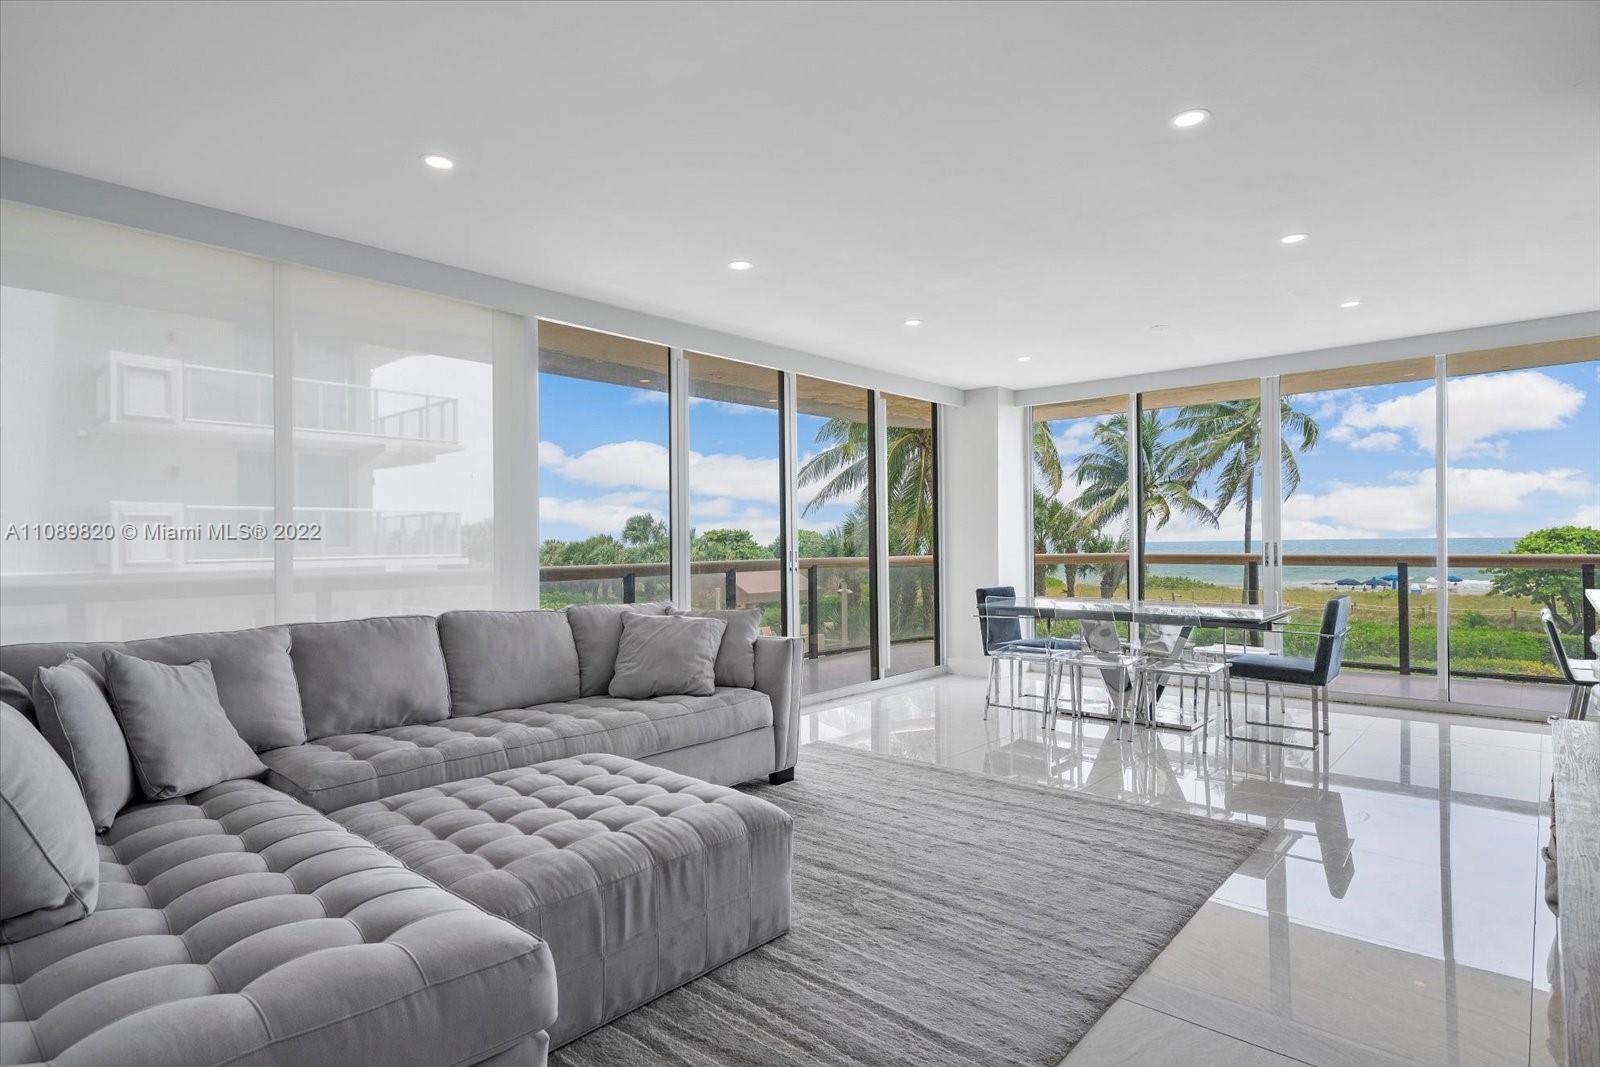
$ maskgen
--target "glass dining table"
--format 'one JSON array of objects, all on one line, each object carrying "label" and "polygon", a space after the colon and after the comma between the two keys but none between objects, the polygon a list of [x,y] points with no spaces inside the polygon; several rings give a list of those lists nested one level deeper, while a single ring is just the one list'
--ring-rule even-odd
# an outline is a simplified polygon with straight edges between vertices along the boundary
[{"label": "glass dining table", "polygon": [[1083,599],[1032,596],[1028,597],[987,597],[980,613],[986,618],[1026,618],[1047,622],[1062,620],[1090,620],[1170,626],[1187,626],[1213,628],[1229,631],[1271,631],[1292,616],[1296,608],[1290,604],[1275,608],[1252,605],[1203,603],[1165,600]]},{"label": "glass dining table", "polygon": [[[1108,683],[1128,677],[1124,672],[1138,663],[1142,640],[1134,625],[1169,628],[1215,629],[1222,632],[1222,644],[1191,650],[1217,663],[1225,663],[1233,647],[1245,652],[1250,640],[1242,637],[1231,649],[1227,634],[1266,634],[1289,620],[1296,610],[1292,604],[1276,607],[1236,604],[1213,604],[1168,600],[1089,599],[1036,596],[987,597],[977,611],[987,627],[989,620],[1031,620],[1048,628],[1055,622],[1088,621],[1131,624],[1125,653],[1100,668]],[[1195,717],[1166,720],[1155,718],[1152,707],[1150,725],[1192,731],[1202,725]],[[1120,720],[1121,715],[1114,699],[1103,714],[1084,709],[1078,695],[1079,712],[1092,718]]]}]

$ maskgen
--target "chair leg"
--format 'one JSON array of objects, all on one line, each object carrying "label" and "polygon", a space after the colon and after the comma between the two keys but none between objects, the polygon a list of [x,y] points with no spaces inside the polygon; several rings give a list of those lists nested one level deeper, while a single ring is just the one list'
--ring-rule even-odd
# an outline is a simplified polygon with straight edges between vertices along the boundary
[{"label": "chair leg", "polygon": [[1329,691],[1327,685],[1321,688],[1321,703],[1323,732],[1324,736],[1331,736],[1331,730],[1329,710]]},{"label": "chair leg", "polygon": [[989,659],[989,677],[983,714],[983,718],[987,721],[991,705],[997,702],[998,688],[998,660],[992,655]]}]

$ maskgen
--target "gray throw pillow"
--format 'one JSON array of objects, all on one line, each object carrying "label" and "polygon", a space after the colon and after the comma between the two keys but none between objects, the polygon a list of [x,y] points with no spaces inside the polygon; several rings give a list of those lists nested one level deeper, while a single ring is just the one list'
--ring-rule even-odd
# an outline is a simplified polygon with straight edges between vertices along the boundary
[{"label": "gray throw pillow", "polygon": [[725,609],[680,613],[691,617],[720,619],[727,623],[715,663],[715,681],[717,686],[752,689],[755,684],[755,642],[760,633],[764,612],[759,608],[740,609]]},{"label": "gray throw pillow", "polygon": [[18,679],[7,673],[0,672],[0,702],[5,704],[26,715],[31,707],[31,695],[28,689]]},{"label": "gray throw pillow", "polygon": [[710,696],[715,690],[715,661],[726,624],[720,619],[697,618],[679,615],[655,616],[627,613],[623,617],[615,671],[609,686],[609,695],[629,699],[645,699],[660,695]]},{"label": "gray throw pillow", "polygon": [[566,610],[578,655],[580,679],[580,697],[606,695],[615,670],[624,616],[630,614],[662,616],[668,613],[670,606],[664,602],[636,604],[586,604],[569,606]]},{"label": "gray throw pillow", "polygon": [[89,813],[70,772],[38,731],[13,706],[0,705],[0,868],[0,942],[19,942],[89,915],[98,903],[99,851]]},{"label": "gray throw pillow", "polygon": [[579,661],[569,620],[565,612],[549,610],[511,611],[462,610],[442,613],[438,619],[438,633],[448,671],[453,716],[477,716],[497,711],[574,700],[580,692]]},{"label": "gray throw pillow", "polygon": [[141,789],[147,798],[158,800],[187,795],[227,780],[260,776],[266,769],[223,712],[209,660],[185,665],[171,665],[148,661],[110,650],[105,657],[106,675],[112,706],[125,736]]},{"label": "gray throw pillow", "polygon": [[99,673],[79,657],[69,655],[63,664],[38,670],[33,685],[33,701],[38,728],[75,776],[97,833],[108,829],[118,812],[135,798],[132,765],[123,732],[101,686]]}]

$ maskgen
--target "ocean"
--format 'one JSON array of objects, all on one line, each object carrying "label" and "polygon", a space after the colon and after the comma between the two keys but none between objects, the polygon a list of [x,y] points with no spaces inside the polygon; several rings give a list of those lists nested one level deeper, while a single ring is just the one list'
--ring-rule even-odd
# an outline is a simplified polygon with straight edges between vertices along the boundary
[{"label": "ocean", "polygon": [[[1323,539],[1285,540],[1282,547],[1285,557],[1297,554],[1402,555],[1433,554],[1436,540],[1429,538],[1391,538],[1387,539]],[[1379,565],[1285,566],[1284,583],[1297,586],[1346,578],[1361,580],[1395,573],[1395,565]],[[1241,580],[1241,568],[1236,565],[1194,565],[1160,564],[1151,567],[1153,575],[1179,576],[1218,585],[1237,586]],[[1243,545],[1219,541],[1169,542],[1156,540],[1150,544],[1149,550],[1167,553],[1241,552]],[[1505,538],[1449,538],[1449,547],[1454,554],[1489,554],[1507,552],[1516,539]],[[1487,575],[1477,568],[1450,568],[1449,575],[1466,581],[1487,580]],[[1412,567],[1409,580],[1418,583],[1437,573],[1435,568]]]}]

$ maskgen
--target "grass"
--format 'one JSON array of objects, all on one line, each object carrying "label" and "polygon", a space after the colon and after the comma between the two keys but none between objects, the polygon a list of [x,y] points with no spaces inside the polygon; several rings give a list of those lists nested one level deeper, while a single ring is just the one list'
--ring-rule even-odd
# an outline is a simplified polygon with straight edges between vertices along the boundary
[{"label": "grass", "polygon": [[[1530,600],[1492,594],[1451,596],[1449,604],[1451,664],[1454,671],[1467,674],[1512,675],[1559,679],[1539,618],[1540,605]],[[1358,590],[1343,591],[1352,601],[1351,621],[1345,647],[1345,662],[1400,668],[1399,592],[1390,590]],[[1431,672],[1436,665],[1437,615],[1434,595],[1413,593],[1409,597],[1410,667],[1418,672]],[[1241,586],[1222,586],[1183,577],[1151,575],[1147,580],[1146,598],[1234,604],[1241,600]],[[1334,594],[1331,590],[1293,587],[1284,590],[1284,602],[1297,608],[1292,624],[1317,626],[1324,603]],[[1294,636],[1285,643],[1289,654],[1312,655],[1316,641],[1315,636]],[[1193,636],[1197,644],[1220,642],[1221,630],[1202,629]],[[1049,595],[1064,595],[1065,587],[1061,579],[1051,574],[1045,584]],[[1079,580],[1077,596],[1099,596],[1098,584]],[[1567,637],[1568,655],[1582,657],[1582,637]],[[1113,595],[1126,596],[1125,586]]]}]

